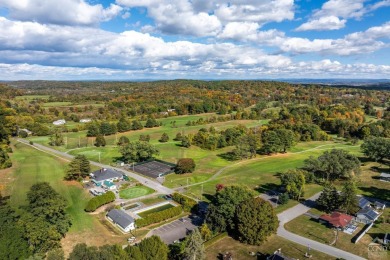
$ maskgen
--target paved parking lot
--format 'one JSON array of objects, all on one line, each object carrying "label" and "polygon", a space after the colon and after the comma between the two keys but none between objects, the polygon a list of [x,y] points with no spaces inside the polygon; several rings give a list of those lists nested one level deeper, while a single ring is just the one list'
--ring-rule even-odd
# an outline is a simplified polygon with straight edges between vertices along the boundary
[{"label": "paved parking lot", "polygon": [[148,235],[156,235],[160,237],[166,244],[170,244],[174,242],[175,240],[179,240],[185,237],[189,231],[190,231],[201,225],[203,221],[199,217],[190,219],[192,218],[185,217],[184,222],[180,220],[176,220],[170,223],[160,227],[154,230]]}]

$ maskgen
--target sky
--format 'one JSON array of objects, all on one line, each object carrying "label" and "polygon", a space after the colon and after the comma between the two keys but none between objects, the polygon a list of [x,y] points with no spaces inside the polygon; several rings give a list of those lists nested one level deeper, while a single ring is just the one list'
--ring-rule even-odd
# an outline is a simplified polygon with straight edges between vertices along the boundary
[{"label": "sky", "polygon": [[258,79],[303,78],[390,79],[390,0],[234,0],[228,1],[212,0],[0,0],[0,80],[139,80],[168,79]]}]

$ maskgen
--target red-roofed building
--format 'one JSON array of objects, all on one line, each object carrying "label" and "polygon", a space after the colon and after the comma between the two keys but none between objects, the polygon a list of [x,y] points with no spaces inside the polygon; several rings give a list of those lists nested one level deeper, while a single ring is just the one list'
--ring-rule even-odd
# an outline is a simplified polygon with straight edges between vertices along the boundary
[{"label": "red-roofed building", "polygon": [[338,212],[334,212],[330,215],[324,215],[320,216],[319,220],[323,222],[325,222],[333,226],[333,227],[340,228],[344,229],[353,219],[353,216],[352,216]]}]

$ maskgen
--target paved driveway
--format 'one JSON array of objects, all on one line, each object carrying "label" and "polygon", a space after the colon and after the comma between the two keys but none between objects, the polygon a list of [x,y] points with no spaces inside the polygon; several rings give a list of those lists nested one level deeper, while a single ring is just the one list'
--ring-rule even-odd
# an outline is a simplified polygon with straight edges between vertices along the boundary
[{"label": "paved driveway", "polygon": [[172,244],[175,240],[179,240],[185,237],[187,237],[186,236],[188,232],[194,229],[202,224],[202,219],[198,217],[194,218],[184,217],[186,218],[182,218],[186,221],[177,220],[155,229],[153,231],[149,232],[147,236],[157,235],[158,236],[167,244]]}]

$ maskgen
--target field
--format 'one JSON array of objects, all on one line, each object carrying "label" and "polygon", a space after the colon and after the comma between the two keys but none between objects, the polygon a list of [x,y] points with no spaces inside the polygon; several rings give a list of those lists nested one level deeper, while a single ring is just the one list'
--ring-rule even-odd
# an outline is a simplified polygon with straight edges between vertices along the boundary
[{"label": "field", "polygon": [[[355,154],[360,154],[359,146],[353,146],[346,144],[337,144],[333,142],[310,142],[308,143],[299,143],[292,151],[285,154],[280,154],[269,156],[259,156],[253,159],[244,161],[238,161],[231,163],[226,167],[219,170],[217,174],[213,176],[204,176],[204,179],[208,179],[207,182],[196,184],[188,188],[187,193],[195,197],[200,197],[203,190],[203,195],[214,194],[216,185],[221,184],[228,185],[233,183],[245,185],[256,190],[258,192],[264,192],[268,190],[273,189],[280,184],[279,173],[298,167],[302,166],[305,159],[311,156],[317,157],[327,150],[335,148],[341,149],[345,149]],[[171,175],[167,176],[167,186],[176,186],[185,185],[188,177],[190,184],[195,182],[193,175],[189,174],[184,175]],[[321,186],[314,184],[306,185],[305,197],[309,197],[321,190]]]},{"label": "field", "polygon": [[149,188],[145,186],[136,186],[131,188],[130,188],[119,191],[119,194],[121,198],[126,199],[131,199],[136,198],[150,194],[154,193],[154,190]]},{"label": "field", "polygon": [[[305,252],[307,251],[307,248],[284,239],[275,235],[268,237],[267,241],[260,246],[252,246],[241,243],[229,237],[226,237],[206,248],[206,260],[222,259],[220,256],[225,253],[228,252],[232,253],[233,259],[241,260],[250,259],[265,259],[264,255],[271,254],[280,248],[282,253],[289,257],[297,259],[304,259]],[[313,255],[312,259],[323,260],[335,259],[325,254],[311,250],[309,254]],[[248,254],[252,252],[256,253],[259,252],[263,254],[257,258]]]},{"label": "field", "polygon": [[143,217],[143,218],[152,213],[154,213],[165,210],[171,208],[175,207],[171,204],[167,204],[159,207],[157,207],[137,214],[141,217]]},{"label": "field", "polygon": [[74,182],[64,182],[63,179],[67,163],[67,161],[63,161],[44,153],[42,153],[26,145],[17,142],[14,146],[14,152],[12,155],[12,159],[15,164],[13,168],[13,182],[10,186],[11,204],[16,207],[26,204],[26,193],[34,183],[41,182],[47,182],[66,199],[69,205],[67,211],[72,217],[72,223],[71,233],[93,228],[93,222],[92,217],[84,212],[84,209],[86,202],[90,197],[81,187],[80,183]]},{"label": "field", "polygon": [[[125,237],[117,233],[113,230],[107,229],[98,218],[98,215],[92,215],[85,213],[84,208],[87,202],[92,197],[76,182],[64,182],[63,178],[66,168],[68,162],[57,158],[36,150],[26,145],[17,142],[13,147],[12,159],[13,163],[13,167],[9,169],[5,170],[11,181],[8,186],[7,194],[11,195],[11,203],[15,208],[26,204],[26,193],[34,183],[44,181],[49,182],[52,187],[63,196],[69,205],[66,210],[72,219],[72,226],[66,236],[62,241],[62,245],[66,254],[78,243],[85,242],[89,245],[101,246],[105,244],[121,243],[125,241]],[[0,174],[3,174],[3,169]]]},{"label": "field", "polygon": [[49,99],[50,96],[48,95],[24,95],[20,96],[16,96],[15,99],[16,100],[25,100],[27,101],[36,100],[40,99],[45,100]]}]

